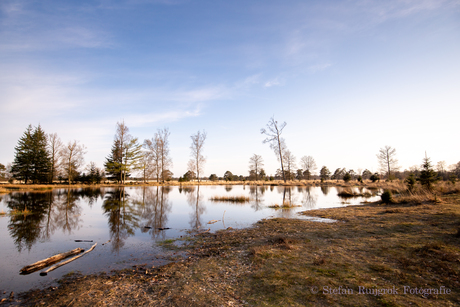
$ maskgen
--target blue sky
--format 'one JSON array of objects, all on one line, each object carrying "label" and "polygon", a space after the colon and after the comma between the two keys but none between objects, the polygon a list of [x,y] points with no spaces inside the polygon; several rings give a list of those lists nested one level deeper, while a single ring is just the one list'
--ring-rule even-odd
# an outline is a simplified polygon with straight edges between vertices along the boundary
[{"label": "blue sky", "polygon": [[449,165],[460,161],[460,143],[457,139],[460,106],[460,1],[438,0],[370,1],[188,1],[184,0],[64,1],[17,1],[2,0],[0,8],[0,163],[13,162],[16,143],[29,124],[42,126],[46,133],[57,133],[64,142],[77,139],[87,147],[86,162],[94,161],[101,167],[112,146],[117,121],[125,121],[132,135],[142,141],[153,136],[157,129],[167,127],[171,131],[170,142],[174,176],[185,174],[190,152],[191,135],[200,130],[207,131],[205,176],[215,173],[222,177],[226,170],[246,175],[250,156],[256,153],[264,157],[266,172],[272,175],[279,166],[275,156],[260,133],[272,115],[280,122],[288,122],[283,134],[288,147],[298,160],[305,155],[313,155],[319,167],[325,165],[332,171],[339,167],[378,170],[376,154],[385,144],[394,147],[402,169],[421,164],[425,151],[434,163],[444,160]]}]

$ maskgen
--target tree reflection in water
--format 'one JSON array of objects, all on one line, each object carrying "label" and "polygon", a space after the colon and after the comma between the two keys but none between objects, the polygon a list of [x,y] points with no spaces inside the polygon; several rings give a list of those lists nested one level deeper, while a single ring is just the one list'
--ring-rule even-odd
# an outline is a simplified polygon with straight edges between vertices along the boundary
[{"label": "tree reflection in water", "polygon": [[317,199],[317,195],[313,194],[312,191],[312,187],[305,187],[302,191],[298,191],[303,193],[302,205],[307,208],[312,209],[316,207]]},{"label": "tree reflection in water", "polygon": [[7,205],[15,214],[11,214],[8,226],[10,236],[14,239],[14,243],[20,253],[24,247],[30,251],[30,249],[40,236],[40,223],[44,216],[46,215],[51,192],[47,192],[43,193],[16,193],[10,194],[7,201]]},{"label": "tree reflection in water", "polygon": [[55,224],[55,215],[57,215],[55,212],[56,207],[54,206],[55,200],[57,193],[53,192],[53,193],[49,192],[51,193],[47,193],[48,201],[46,213],[42,221],[41,220],[40,230],[41,228],[40,237],[40,241],[44,242],[50,240],[51,235],[55,232],[56,228],[57,228]]},{"label": "tree reflection in water", "polygon": [[172,210],[172,204],[167,197],[171,190],[169,186],[158,187],[144,187],[142,190],[142,195],[141,199],[134,200],[133,203],[137,205],[137,214],[142,220],[141,231],[150,233],[153,239],[165,239],[165,232],[161,229],[167,226],[168,217],[167,214]]},{"label": "tree reflection in water", "polygon": [[133,236],[135,233],[135,229],[139,227],[139,220],[132,205],[129,201],[129,194],[125,193],[125,188],[121,187],[111,191],[107,192],[102,206],[104,210],[104,215],[108,216],[108,222],[111,242],[112,248],[112,252],[118,252],[124,245],[125,241],[129,236]]},{"label": "tree reflection in water", "polygon": [[325,196],[327,196],[330,190],[330,187],[328,186],[321,186],[321,190]]},{"label": "tree reflection in water", "polygon": [[72,190],[68,189],[64,194],[58,194],[56,203],[56,207],[55,224],[57,228],[61,228],[65,234],[66,230],[68,234],[71,234],[72,229],[79,229],[82,222],[81,215],[82,209],[79,203],[80,195]]},{"label": "tree reflection in water", "polygon": [[[200,187],[199,184],[195,190],[194,186],[189,187],[183,189],[183,190],[187,195],[187,201],[190,206],[194,209],[190,215],[190,220],[189,225],[190,223],[191,228],[196,230],[200,228],[202,225],[201,219],[201,215],[206,211],[206,207],[203,203],[202,197],[200,194]],[[195,192],[196,189],[196,194]]]},{"label": "tree reflection in water", "polygon": [[252,197],[251,202],[251,208],[252,208],[256,211],[260,211],[263,207],[262,205],[264,202],[263,196],[266,189],[268,189],[264,186],[260,186],[253,185],[249,186],[249,193]]}]

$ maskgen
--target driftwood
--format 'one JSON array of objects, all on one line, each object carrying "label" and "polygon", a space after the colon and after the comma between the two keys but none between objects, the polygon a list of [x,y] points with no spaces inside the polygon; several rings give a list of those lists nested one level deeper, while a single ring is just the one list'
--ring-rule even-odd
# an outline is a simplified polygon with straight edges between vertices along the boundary
[{"label": "driftwood", "polygon": [[34,272],[51,265],[60,261],[66,258],[80,253],[84,251],[85,250],[81,248],[77,248],[75,249],[65,253],[61,253],[45,259],[26,266],[24,267],[20,270],[20,274],[26,275]]},{"label": "driftwood", "polygon": [[74,242],[93,242],[93,240],[74,240]]},{"label": "driftwood", "polygon": [[95,243],[90,249],[79,255],[63,262],[57,264],[53,266],[42,272],[40,272],[40,276],[46,276],[48,272],[52,271],[58,268],[59,267],[69,263],[81,257],[90,252],[96,247],[97,243]]},{"label": "driftwood", "polygon": [[195,236],[204,234],[209,232],[210,230],[210,228],[208,228],[208,229],[197,233],[196,235],[195,233]]}]

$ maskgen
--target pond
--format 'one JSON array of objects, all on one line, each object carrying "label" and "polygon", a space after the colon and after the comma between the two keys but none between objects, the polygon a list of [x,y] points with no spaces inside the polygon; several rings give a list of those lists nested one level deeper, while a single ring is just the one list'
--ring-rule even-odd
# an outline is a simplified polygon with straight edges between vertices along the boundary
[{"label": "pond", "polygon": [[[208,230],[212,232],[221,229],[246,227],[261,219],[274,217],[305,218],[297,212],[314,209],[337,207],[359,204],[363,201],[374,201],[378,199],[378,191],[370,191],[363,188],[353,188],[355,193],[364,194],[368,196],[340,198],[341,187],[296,187],[227,185],[225,186],[181,186],[108,188],[86,189],[58,189],[46,192],[16,192],[0,196],[0,211],[8,214],[0,216],[0,268],[1,272],[0,293],[21,292],[33,288],[49,286],[66,274],[77,271],[86,274],[98,272],[108,272],[138,264],[145,264],[149,266],[158,266],[166,263],[176,256],[173,251],[164,251],[161,247],[161,243],[168,239],[185,238],[195,231]],[[19,270],[23,267],[56,254],[65,252],[80,247],[86,250],[97,242],[97,246],[94,250],[81,258],[51,272],[46,276],[40,276],[39,271],[28,275],[20,275]],[[236,197],[245,196],[248,201],[240,203],[210,200],[222,196]],[[275,209],[270,206],[283,204],[283,201],[299,206],[288,209]],[[311,219],[317,221],[322,219]]]}]

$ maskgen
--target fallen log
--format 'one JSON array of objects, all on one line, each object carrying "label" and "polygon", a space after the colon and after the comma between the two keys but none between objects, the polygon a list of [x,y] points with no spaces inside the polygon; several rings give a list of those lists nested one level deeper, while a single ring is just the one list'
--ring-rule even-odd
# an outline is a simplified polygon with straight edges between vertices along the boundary
[{"label": "fallen log", "polygon": [[25,275],[29,274],[54,264],[60,261],[73,255],[79,254],[80,253],[84,251],[85,250],[81,248],[77,248],[75,249],[65,253],[61,253],[45,259],[26,266],[21,269],[20,270],[20,274]]},{"label": "fallen log", "polygon": [[93,242],[93,240],[74,240],[74,242]]},{"label": "fallen log", "polygon": [[63,262],[57,264],[51,267],[44,271],[40,272],[40,276],[46,276],[47,274],[48,273],[56,269],[77,259],[81,257],[90,252],[96,247],[97,243],[95,243],[90,249],[81,254]]}]

